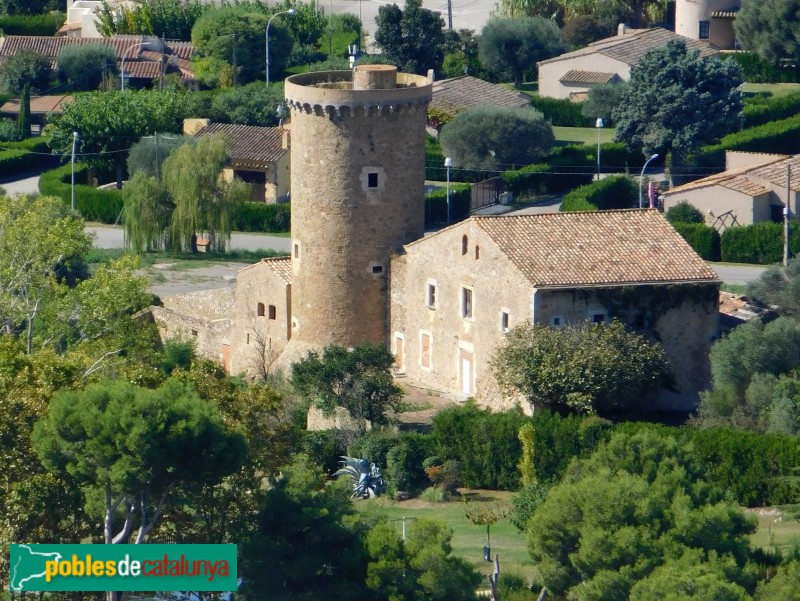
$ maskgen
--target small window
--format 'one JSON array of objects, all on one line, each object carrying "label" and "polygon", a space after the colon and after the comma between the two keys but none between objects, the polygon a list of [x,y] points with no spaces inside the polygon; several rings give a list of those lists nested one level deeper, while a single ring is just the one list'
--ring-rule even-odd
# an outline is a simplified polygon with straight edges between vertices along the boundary
[{"label": "small window", "polygon": [[699,39],[709,39],[710,35],[710,21],[699,21]]},{"label": "small window", "polygon": [[563,316],[553,316],[551,319],[551,325],[555,327],[561,327],[565,324],[565,320]]},{"label": "small window", "polygon": [[590,321],[595,324],[605,324],[607,317],[604,312],[594,312],[590,314]]},{"label": "small window", "polygon": [[475,258],[477,261],[480,257],[480,250],[479,246],[476,245],[475,250]]},{"label": "small window", "polygon": [[264,303],[259,302],[257,305],[257,314],[260,318],[265,316],[265,307]]},{"label": "small window", "polygon": [[250,345],[250,333],[247,333],[246,336],[246,344]]},{"label": "small window", "polygon": [[275,305],[269,305],[268,310],[268,318],[271,320],[276,320],[277,311]]},{"label": "small window", "polygon": [[383,266],[381,265],[373,265],[372,268],[372,273],[375,274],[382,274],[383,272]]},{"label": "small window", "polygon": [[198,335],[198,331],[194,329],[191,330],[191,334],[193,337],[197,337]]},{"label": "small window", "polygon": [[468,238],[465,234],[462,238],[462,250],[461,248],[462,255],[466,255],[468,251]]},{"label": "small window", "polygon": [[462,302],[461,306],[462,310],[462,318],[472,319],[473,315],[473,299],[472,290],[468,288],[462,288]]},{"label": "small window", "polygon": [[294,258],[296,259],[299,258],[299,244],[295,243],[293,247],[294,254]]},{"label": "small window", "polygon": [[500,331],[503,333],[507,333],[509,330],[510,316],[507,311],[502,311],[500,315]]},{"label": "small window", "polygon": [[426,302],[427,306],[431,308],[435,308],[436,302],[436,284],[428,284],[427,289]]},{"label": "small window", "polygon": [[369,188],[377,188],[378,186],[378,173],[376,172],[370,172],[372,173],[368,173],[367,180],[368,189]]}]

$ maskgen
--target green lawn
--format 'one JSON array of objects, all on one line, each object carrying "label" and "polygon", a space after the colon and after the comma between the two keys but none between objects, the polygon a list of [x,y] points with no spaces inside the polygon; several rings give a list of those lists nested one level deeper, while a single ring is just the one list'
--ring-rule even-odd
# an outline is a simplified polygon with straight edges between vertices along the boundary
[{"label": "green lawn", "polygon": [[[433,517],[446,520],[454,531],[453,552],[470,562],[482,573],[488,573],[492,570],[490,564],[483,561],[482,549],[486,542],[486,527],[473,525],[465,516],[466,502],[460,498],[441,503],[430,503],[415,499],[403,502],[392,501],[386,498],[357,501],[355,506],[362,511],[375,510],[393,520],[399,533],[402,527],[401,518]],[[492,555],[499,555],[502,570],[509,570],[530,578],[533,565],[527,551],[525,538],[508,520],[502,520],[491,527],[491,541]],[[464,491],[470,503],[501,501],[509,503],[513,493],[496,491]]]},{"label": "green lawn", "polygon": [[797,505],[790,509],[781,511],[779,515],[768,509],[761,513],[757,514],[758,522],[758,530],[751,538],[752,545],[770,551],[776,549],[784,553],[790,550],[793,545],[800,544],[800,524],[796,517]]},{"label": "green lawn", "polygon": [[783,96],[795,93],[800,91],[800,83],[783,83],[765,84],[745,83],[742,87],[743,92],[748,93],[769,93],[773,96]]},{"label": "green lawn", "polygon": [[[598,130],[595,128],[581,128],[554,126],[553,129],[557,144],[570,144],[575,143],[592,144],[596,144],[598,139]],[[604,128],[599,130],[601,144],[613,142],[615,132],[614,128]]]}]

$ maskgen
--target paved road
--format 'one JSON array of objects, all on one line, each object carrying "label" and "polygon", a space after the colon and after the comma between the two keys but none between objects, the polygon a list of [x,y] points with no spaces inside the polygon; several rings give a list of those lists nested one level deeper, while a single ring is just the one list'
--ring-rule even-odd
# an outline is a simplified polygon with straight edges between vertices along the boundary
[{"label": "paved road", "polygon": [[711,267],[726,284],[735,284],[742,285],[754,281],[765,271],[766,267],[751,265],[739,265],[729,264],[709,263]]},{"label": "paved road", "polygon": [[20,180],[5,182],[0,182],[0,186],[9,194],[11,195],[19,193],[22,194],[34,194],[39,192],[39,175],[37,174]]},{"label": "paved road", "polygon": [[[271,249],[276,251],[288,253],[291,246],[291,240],[287,237],[280,237],[254,233],[232,233],[230,250],[247,250],[251,251]],[[95,234],[94,246],[98,248],[107,249],[124,248],[124,233],[122,227],[105,225],[86,226],[86,231]]]}]

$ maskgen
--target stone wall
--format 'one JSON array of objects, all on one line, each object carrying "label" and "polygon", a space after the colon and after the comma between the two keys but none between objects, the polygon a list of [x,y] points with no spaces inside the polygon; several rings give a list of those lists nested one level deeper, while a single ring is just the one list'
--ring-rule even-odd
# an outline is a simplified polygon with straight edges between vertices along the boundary
[{"label": "stone wall", "polygon": [[175,339],[194,342],[196,351],[198,355],[218,362],[224,366],[227,352],[225,347],[229,346],[229,341],[233,320],[228,318],[210,320],[205,318],[179,312],[163,307],[153,306],[151,311],[162,341]]}]

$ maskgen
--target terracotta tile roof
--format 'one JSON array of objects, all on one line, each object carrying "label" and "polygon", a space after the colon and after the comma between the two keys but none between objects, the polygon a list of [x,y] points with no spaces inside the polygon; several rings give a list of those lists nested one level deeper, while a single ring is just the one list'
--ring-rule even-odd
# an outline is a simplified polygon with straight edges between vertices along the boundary
[{"label": "terracotta tile roof", "polygon": [[600,54],[629,65],[635,66],[647,51],[665,45],[668,41],[678,38],[685,40],[688,49],[698,49],[702,57],[718,55],[719,51],[716,47],[706,42],[687,38],[662,28],[652,28],[654,29],[633,30],[622,35],[618,35],[595,42],[582,49],[566,53],[554,58],[539,62],[538,65],[595,54]]},{"label": "terracotta tile roof", "polygon": [[718,277],[657,210],[622,210],[609,211],[473,217],[469,220],[486,232],[532,285],[538,288],[619,285],[654,283],[716,281]]},{"label": "terracotta tile roof", "polygon": [[611,73],[577,70],[571,70],[561,77],[559,81],[567,83],[586,83],[593,84],[610,83],[617,77],[617,73]]},{"label": "terracotta tile roof", "polygon": [[762,178],[775,185],[781,189],[785,189],[787,185],[787,167],[791,166],[791,176],[790,189],[796,192],[800,190],[800,155],[793,155],[793,156],[750,169],[748,173],[755,177]]},{"label": "terracotta tile roof", "polygon": [[287,256],[285,257],[264,258],[261,262],[271,269],[271,270],[288,284],[292,284],[292,275],[291,258]]},{"label": "terracotta tile roof", "polygon": [[476,106],[487,106],[523,107],[530,105],[530,98],[505,86],[494,84],[466,75],[458,77],[433,82],[431,107],[453,115]]},{"label": "terracotta tile roof", "polygon": [[[52,112],[63,113],[63,106],[71,102],[73,97],[70,95],[53,95],[49,96],[35,96],[31,97],[31,114],[46,114]],[[19,114],[20,106],[20,99],[14,99],[7,102],[0,107],[0,113]]]},{"label": "terracotta tile roof", "polygon": [[751,196],[759,196],[770,192],[770,189],[754,181],[743,175],[739,175],[720,181],[720,185],[726,188]]},{"label": "terracotta tile roof", "polygon": [[[159,63],[162,58],[162,53],[143,48],[133,49],[137,45],[147,42],[158,43],[158,41],[144,36],[125,35],[108,38],[27,36],[6,36],[0,39],[0,62],[22,50],[27,49],[36,51],[49,58],[54,66],[62,49],[69,45],[78,45],[101,44],[111,47],[115,52],[119,61],[125,56],[125,71],[135,77],[152,79],[159,75]],[[174,65],[185,79],[195,79],[190,62],[193,52],[193,45],[189,42],[165,42],[163,55],[167,62],[168,67]]]},{"label": "terracotta tile roof", "polygon": [[791,188],[795,191],[800,191],[800,154],[790,157],[782,157],[774,158],[763,164],[731,170],[709,176],[671,189],[662,193],[666,196],[687,191],[715,186],[720,186],[753,196],[771,192],[771,189],[764,185],[762,181],[766,181],[784,190],[786,186],[787,164],[792,166],[792,175]]},{"label": "terracotta tile roof", "polygon": [[206,134],[225,133],[228,137],[228,148],[232,158],[232,166],[245,169],[252,168],[263,169],[276,161],[288,151],[282,147],[283,128],[277,127],[263,127],[213,123],[203,128],[196,133],[196,138]]}]

